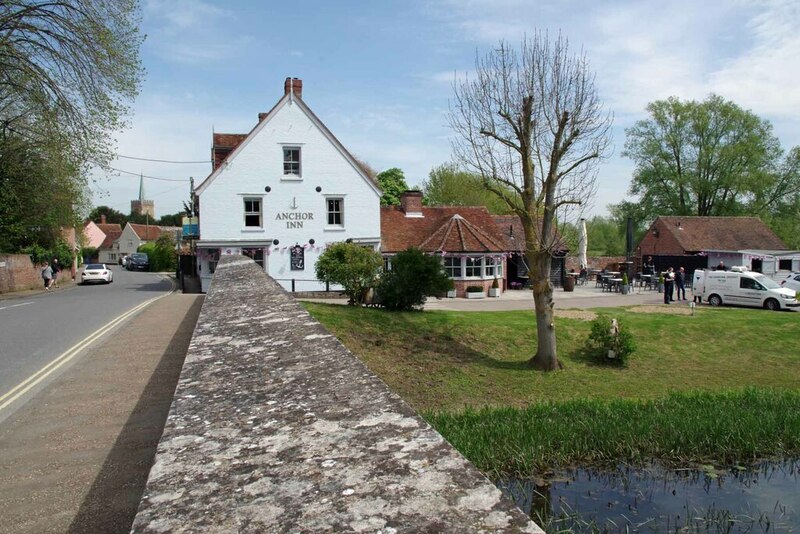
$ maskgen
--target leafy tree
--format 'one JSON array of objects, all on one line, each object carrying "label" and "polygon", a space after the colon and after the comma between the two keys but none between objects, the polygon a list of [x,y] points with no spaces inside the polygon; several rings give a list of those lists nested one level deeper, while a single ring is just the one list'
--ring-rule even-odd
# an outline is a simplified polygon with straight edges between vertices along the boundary
[{"label": "leafy tree", "polygon": [[625,254],[625,227],[620,228],[615,220],[606,217],[596,216],[586,221],[588,252],[588,256],[621,256]]},{"label": "leafy tree", "polygon": [[717,95],[711,95],[704,101],[683,101],[674,97],[649,104],[647,108],[650,117],[637,123],[626,131],[627,138],[623,155],[633,160],[636,166],[630,192],[639,196],[642,208],[650,220],[658,215],[685,215],[708,216],[763,214],[787,195],[800,192],[800,176],[796,149],[784,161],[782,150],[769,122]]},{"label": "leafy tree", "polygon": [[410,311],[415,306],[423,305],[427,296],[444,293],[453,287],[453,283],[445,272],[440,258],[426,255],[418,249],[410,248],[392,257],[392,269],[382,274],[377,290],[379,302],[389,310],[400,311]]},{"label": "leafy tree", "polygon": [[0,47],[0,118],[6,126],[36,141],[65,140],[65,158],[78,166],[90,160],[105,162],[111,159],[111,134],[122,127],[128,111],[127,104],[137,95],[143,72],[139,57],[139,50],[143,37],[139,32],[139,3],[135,0],[11,0],[0,3],[0,33],[2,40]]},{"label": "leafy tree", "polygon": [[364,303],[368,289],[374,287],[383,264],[382,256],[378,252],[354,243],[339,242],[330,246],[321,254],[316,263],[315,270],[318,279],[327,283],[341,285],[350,299],[350,303],[354,305]]},{"label": "leafy tree", "polygon": [[448,120],[459,138],[454,143],[455,154],[461,164],[480,175],[484,186],[505,201],[511,211],[519,216],[523,224],[527,249],[525,253],[533,289],[537,328],[537,352],[528,362],[536,369],[551,370],[560,368],[557,353],[550,267],[552,256],[560,246],[556,231],[557,223],[579,216],[580,207],[590,200],[595,191],[596,166],[609,147],[611,118],[603,111],[586,56],[571,53],[566,39],[560,36],[552,42],[546,34],[536,32],[532,39],[525,39],[517,53],[504,42],[484,57],[476,59],[476,75],[457,85]]},{"label": "leafy tree", "polygon": [[148,254],[149,264],[150,271],[159,272],[167,271],[171,272],[176,270],[177,264],[177,253],[175,247],[175,241],[172,235],[168,233],[162,233],[155,242],[145,243],[138,248],[138,252],[144,252]]},{"label": "leafy tree", "polygon": [[383,194],[380,201],[382,206],[400,205],[400,195],[409,189],[402,170],[398,168],[391,168],[380,173],[376,177],[379,185],[383,191]]},{"label": "leafy tree", "polygon": [[[457,165],[451,163],[438,166],[430,171],[428,180],[424,181],[422,188],[426,205],[438,206],[485,206],[490,213],[499,214],[511,213],[508,205],[499,197],[485,188],[480,175],[459,169]],[[506,193],[509,198],[514,198],[514,191],[507,187]]]},{"label": "leafy tree", "polygon": [[90,213],[88,219],[96,223],[100,223],[103,215],[106,217],[106,223],[111,224],[120,224],[120,226],[124,227],[128,220],[126,215],[110,207],[102,205],[94,208]]},{"label": "leafy tree", "polygon": [[182,220],[185,215],[186,217],[186,212],[179,212],[174,214],[164,215],[159,219],[158,218],[157,224],[161,226],[167,226],[178,227],[182,226]]},{"label": "leafy tree", "polygon": [[47,249],[52,248],[60,235],[60,227],[74,227],[80,224],[75,214],[86,202],[85,188],[72,178],[76,169],[61,157],[61,152],[53,149],[55,143],[45,144],[35,143],[7,129],[0,131],[0,251],[15,252],[33,245],[39,245]]}]

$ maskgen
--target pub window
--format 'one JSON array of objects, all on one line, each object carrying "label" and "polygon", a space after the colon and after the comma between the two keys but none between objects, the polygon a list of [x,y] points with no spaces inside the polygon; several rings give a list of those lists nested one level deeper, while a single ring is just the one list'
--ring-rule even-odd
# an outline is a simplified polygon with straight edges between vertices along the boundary
[{"label": "pub window", "polygon": [[482,258],[478,257],[476,258],[470,257],[466,257],[466,277],[481,277],[483,267],[482,262]]},{"label": "pub window", "polygon": [[462,270],[461,257],[445,257],[444,260],[445,271],[450,278],[459,278],[463,277]]},{"label": "pub window", "polygon": [[392,267],[391,258],[390,256],[384,256],[383,259],[383,272],[390,272]]},{"label": "pub window", "polygon": [[779,262],[779,270],[789,270],[789,272],[792,268],[792,260],[790,259],[780,259]]},{"label": "pub window", "polygon": [[262,228],[262,204],[261,199],[249,198],[244,198],[244,222],[246,228]]},{"label": "pub window", "polygon": [[327,201],[327,224],[330,226],[344,226],[343,217],[343,206],[344,200],[341,198],[329,198]]},{"label": "pub window", "polygon": [[486,277],[493,278],[502,274],[497,271],[501,264],[493,257],[485,257],[485,273]]},{"label": "pub window", "polygon": [[300,147],[283,147],[283,175],[292,176],[300,177],[301,175]]}]

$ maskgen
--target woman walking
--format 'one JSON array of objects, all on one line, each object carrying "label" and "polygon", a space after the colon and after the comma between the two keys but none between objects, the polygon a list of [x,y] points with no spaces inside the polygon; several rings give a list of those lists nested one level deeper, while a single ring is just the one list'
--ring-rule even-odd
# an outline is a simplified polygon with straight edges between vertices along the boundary
[{"label": "woman walking", "polygon": [[45,291],[49,291],[52,281],[53,273],[52,269],[47,261],[45,259],[41,273],[44,284]]}]

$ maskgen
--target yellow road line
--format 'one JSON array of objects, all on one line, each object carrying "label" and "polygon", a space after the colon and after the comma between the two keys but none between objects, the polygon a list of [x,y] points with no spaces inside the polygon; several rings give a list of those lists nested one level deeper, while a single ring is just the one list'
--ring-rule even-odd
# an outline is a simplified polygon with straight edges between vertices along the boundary
[{"label": "yellow road line", "polygon": [[84,349],[125,320],[152,303],[173,293],[175,288],[173,284],[173,289],[168,293],[150,299],[138,305],[111,321],[82,340],[66,351],[25,380],[0,397],[0,412],[14,402],[31,389],[40,383],[49,375],[72,359]]}]

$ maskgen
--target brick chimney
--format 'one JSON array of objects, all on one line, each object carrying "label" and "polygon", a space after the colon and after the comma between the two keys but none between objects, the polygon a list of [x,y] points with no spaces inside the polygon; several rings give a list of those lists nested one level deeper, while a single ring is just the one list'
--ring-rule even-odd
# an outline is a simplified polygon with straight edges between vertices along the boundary
[{"label": "brick chimney", "polygon": [[100,219],[100,223],[102,224],[106,224],[106,216],[105,214],[101,214]]},{"label": "brick chimney", "polygon": [[302,79],[286,77],[284,87],[285,95],[293,91],[295,97],[302,98]]},{"label": "brick chimney", "polygon": [[400,199],[401,208],[406,217],[415,217],[420,218],[424,216],[422,212],[422,199],[423,195],[421,191],[406,191],[401,194]]}]

